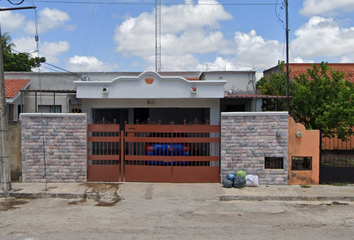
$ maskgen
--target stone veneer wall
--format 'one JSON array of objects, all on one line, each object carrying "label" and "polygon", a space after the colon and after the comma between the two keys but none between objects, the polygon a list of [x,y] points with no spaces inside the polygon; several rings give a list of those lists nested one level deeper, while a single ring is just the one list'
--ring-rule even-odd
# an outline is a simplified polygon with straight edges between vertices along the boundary
[{"label": "stone veneer wall", "polygon": [[[38,113],[25,113],[20,115],[21,127],[22,175],[22,182],[85,182],[87,179],[87,120],[86,114],[67,114],[43,113],[43,117]],[[45,140],[44,144],[46,165],[46,179],[45,179],[43,146],[42,127],[44,132]]]},{"label": "stone veneer wall", "polygon": [[[258,175],[260,184],[286,185],[288,177],[288,116],[287,112],[240,112],[236,113],[222,113],[221,118],[221,180],[226,176],[228,172],[235,172],[240,169],[244,170],[249,174]],[[265,169],[265,157],[284,157],[284,165],[283,169]]]}]

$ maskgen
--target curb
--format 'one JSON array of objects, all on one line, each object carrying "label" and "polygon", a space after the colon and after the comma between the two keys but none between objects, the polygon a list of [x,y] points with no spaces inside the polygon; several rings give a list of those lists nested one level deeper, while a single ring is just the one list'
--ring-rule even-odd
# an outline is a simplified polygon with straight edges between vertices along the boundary
[{"label": "curb", "polygon": [[354,196],[332,196],[334,197],[326,196],[317,196],[313,197],[303,196],[220,196],[218,201],[271,201],[354,201]]},{"label": "curb", "polygon": [[44,192],[36,193],[28,193],[8,192],[6,193],[2,192],[4,193],[0,193],[0,198],[7,198],[11,197],[16,198],[27,198],[31,199],[44,198],[54,198],[73,199],[83,199],[83,198],[96,200],[100,198],[94,193],[48,193]]}]

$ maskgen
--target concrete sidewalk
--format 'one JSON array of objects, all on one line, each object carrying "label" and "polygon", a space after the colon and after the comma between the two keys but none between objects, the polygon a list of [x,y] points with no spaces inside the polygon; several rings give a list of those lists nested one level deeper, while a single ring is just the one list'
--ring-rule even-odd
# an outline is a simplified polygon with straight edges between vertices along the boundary
[{"label": "concrete sidewalk", "polygon": [[257,201],[275,200],[288,201],[304,200],[313,201],[354,201],[354,185],[340,186],[325,185],[311,186],[307,189],[300,186],[282,185],[270,185],[268,186],[262,185],[258,187],[245,187],[241,189],[231,188],[229,189],[223,188],[221,184],[214,183],[188,184],[154,183],[139,183],[125,182],[123,183],[49,183],[46,185],[43,183],[12,183],[12,190],[8,192],[0,191],[0,198],[6,197],[27,198],[84,198],[99,199],[107,192],[115,192],[115,196],[118,196],[125,200],[134,199],[147,199],[166,198],[209,199],[224,201],[240,200]]}]

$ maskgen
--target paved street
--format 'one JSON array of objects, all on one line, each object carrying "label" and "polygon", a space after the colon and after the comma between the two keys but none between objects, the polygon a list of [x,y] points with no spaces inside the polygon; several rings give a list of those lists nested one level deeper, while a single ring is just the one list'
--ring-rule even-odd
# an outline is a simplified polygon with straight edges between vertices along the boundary
[{"label": "paved street", "polygon": [[63,239],[248,239],[309,239],[313,240],[320,239],[353,239],[354,231],[354,202],[332,201],[221,201],[217,198],[207,198],[203,195],[199,197],[195,194],[169,197],[168,195],[154,195],[154,190],[148,188],[145,193],[127,196],[123,200],[117,195],[105,202],[104,197],[100,200],[86,199],[62,199],[58,198],[24,199],[0,199],[0,239],[32,240]]}]

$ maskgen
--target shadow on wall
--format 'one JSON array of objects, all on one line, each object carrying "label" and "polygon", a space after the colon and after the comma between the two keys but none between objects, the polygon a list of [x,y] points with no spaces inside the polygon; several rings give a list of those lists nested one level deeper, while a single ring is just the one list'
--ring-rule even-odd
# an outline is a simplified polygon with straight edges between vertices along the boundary
[{"label": "shadow on wall", "polygon": [[21,135],[20,122],[18,121],[9,121],[8,124],[8,131],[9,151],[9,156],[11,172],[11,181],[19,181],[21,176]]}]

